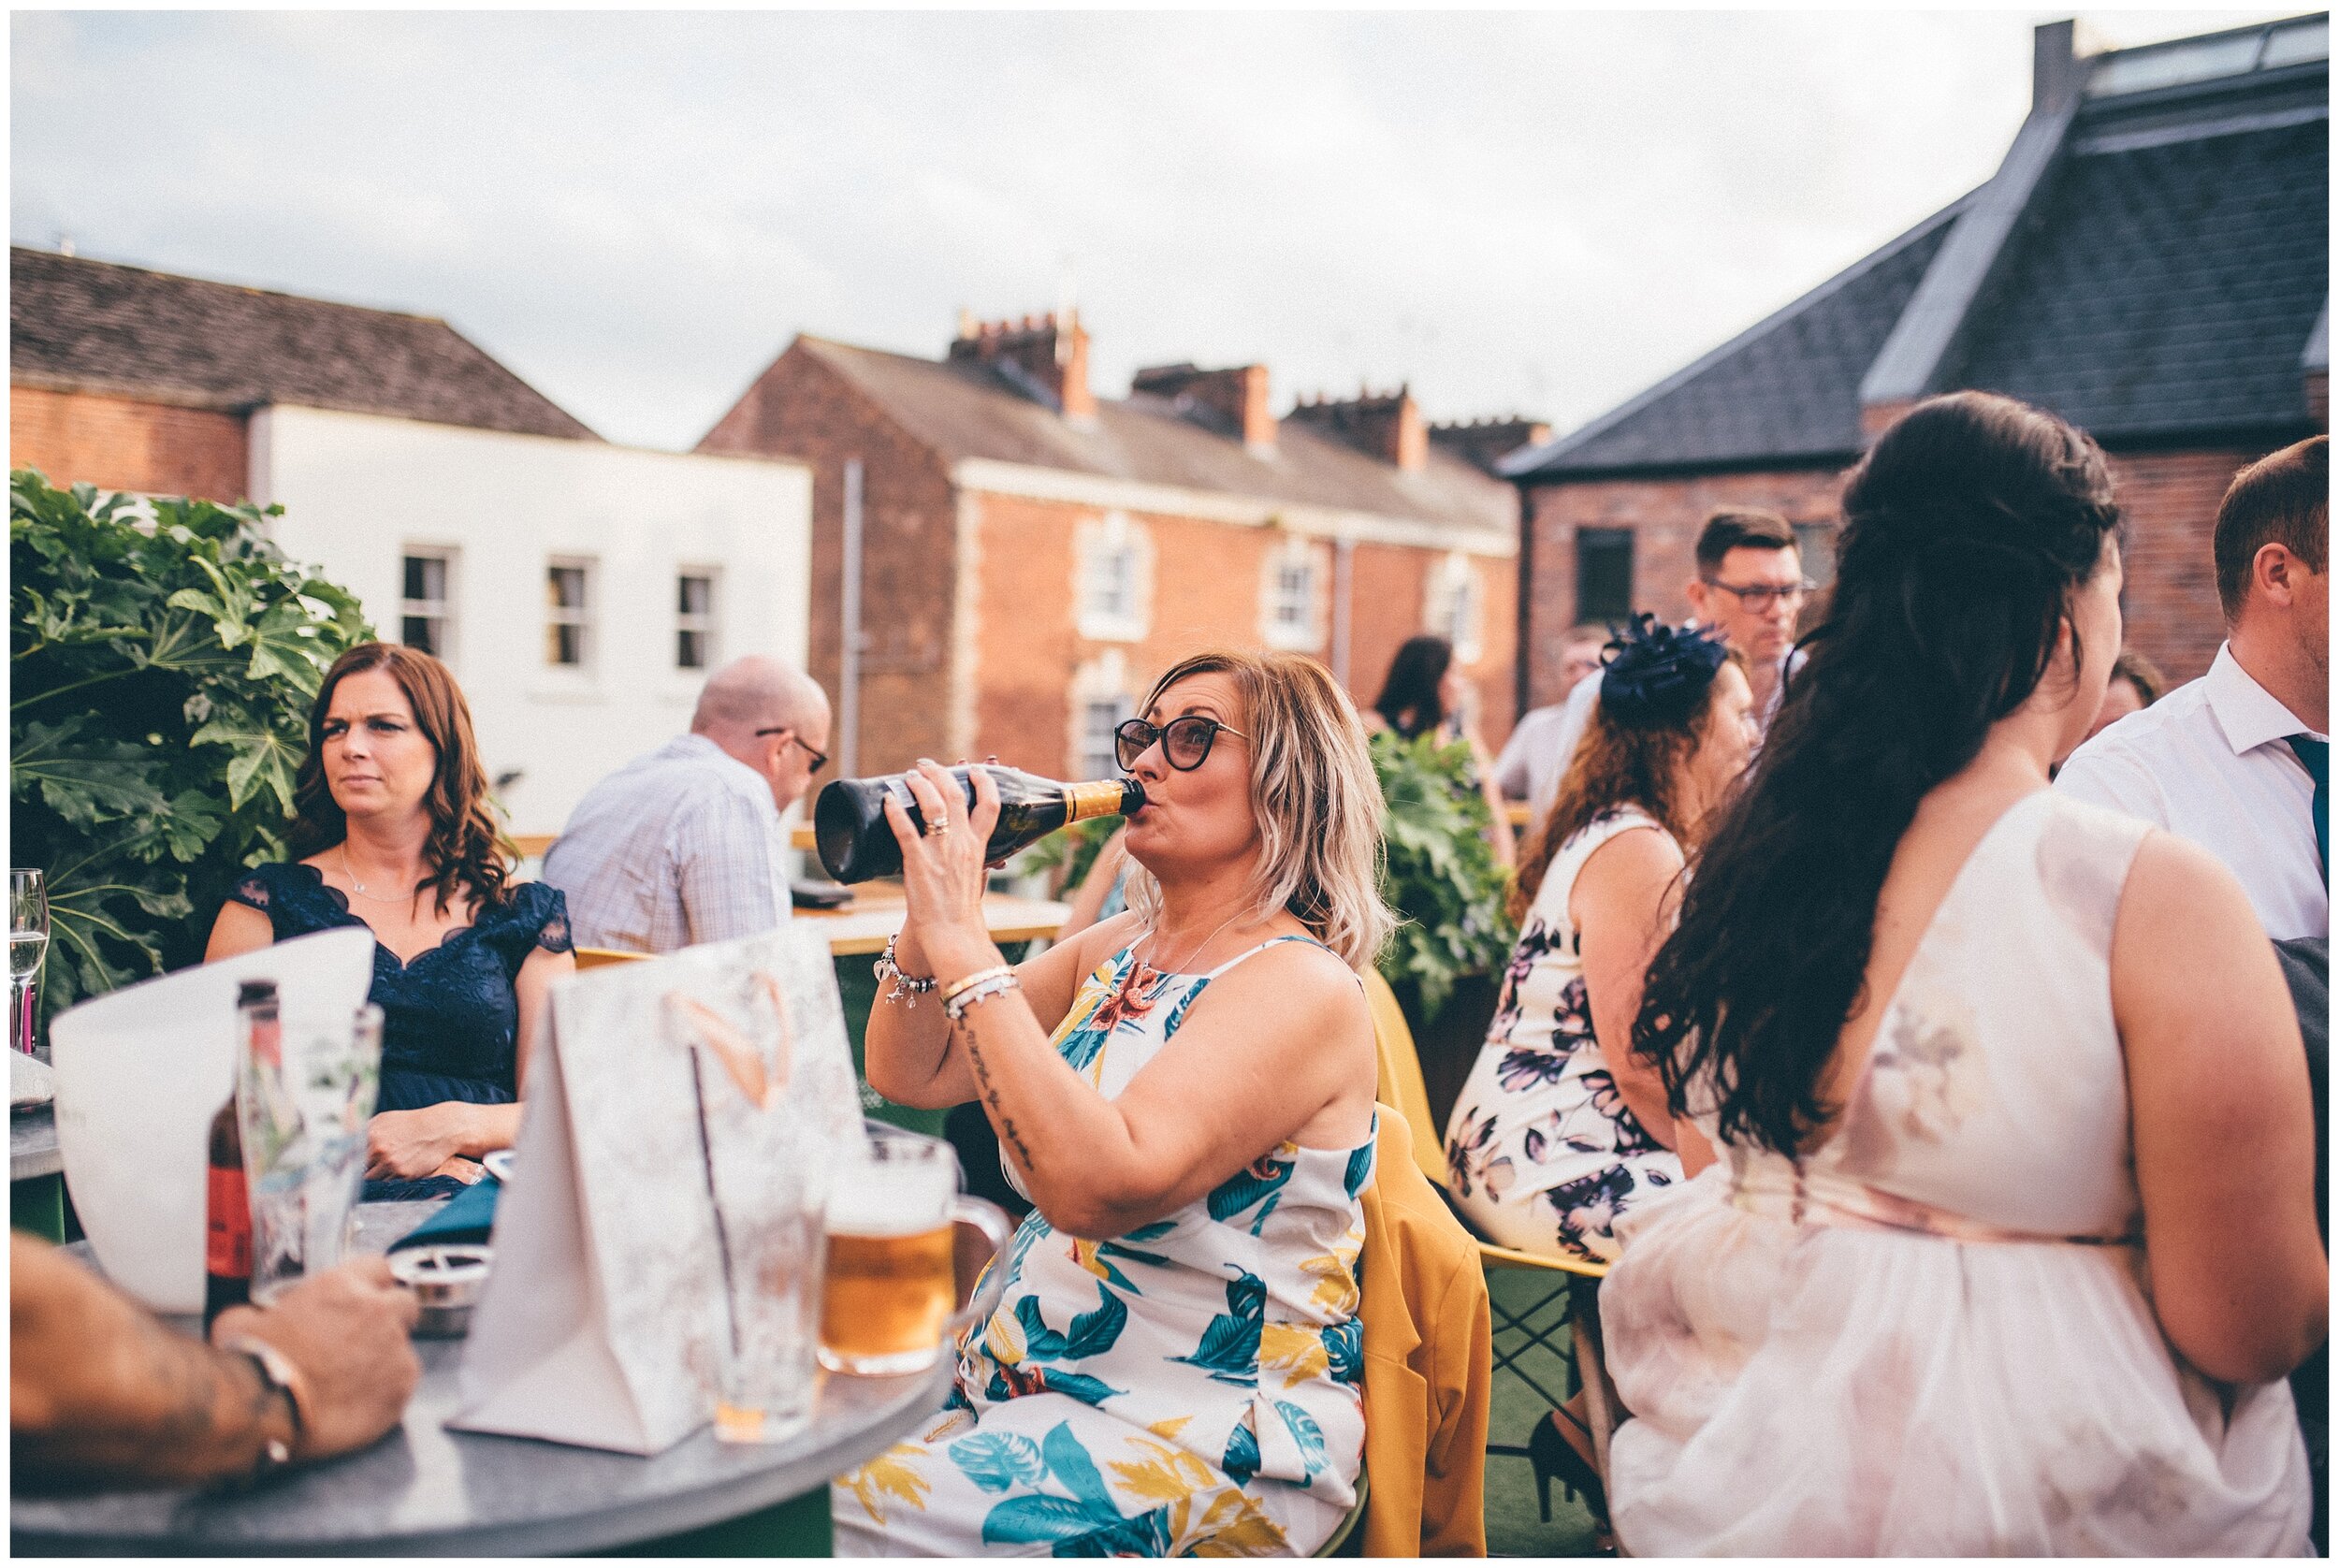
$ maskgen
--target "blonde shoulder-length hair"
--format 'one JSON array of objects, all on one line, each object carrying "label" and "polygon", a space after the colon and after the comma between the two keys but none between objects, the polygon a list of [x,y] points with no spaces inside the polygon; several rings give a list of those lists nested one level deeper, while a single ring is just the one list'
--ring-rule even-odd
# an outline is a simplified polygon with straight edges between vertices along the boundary
[{"label": "blonde shoulder-length hair", "polygon": [[[1251,759],[1250,797],[1263,848],[1253,891],[1257,919],[1286,909],[1333,952],[1358,972],[1373,962],[1397,919],[1379,898],[1382,797],[1361,721],[1350,699],[1324,665],[1292,653],[1211,649],[1183,659],[1158,678],[1140,711],[1147,711],[1170,687],[1198,675],[1223,674],[1237,689],[1242,711],[1235,727],[1244,731]],[[1150,924],[1161,908],[1159,885],[1144,866],[1132,865],[1125,893],[1130,908]]]}]

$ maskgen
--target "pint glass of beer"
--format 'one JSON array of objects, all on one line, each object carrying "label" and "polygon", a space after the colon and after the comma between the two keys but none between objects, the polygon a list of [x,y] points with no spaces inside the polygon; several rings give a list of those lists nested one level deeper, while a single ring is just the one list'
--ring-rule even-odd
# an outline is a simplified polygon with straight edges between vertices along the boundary
[{"label": "pint glass of beer", "polygon": [[891,1375],[923,1371],[938,1358],[957,1304],[953,1227],[961,1219],[981,1227],[995,1252],[1006,1240],[1004,1218],[994,1206],[958,1198],[958,1165],[950,1144],[871,1123],[869,1159],[835,1171],[826,1215],[827,1259],[819,1360],[831,1371],[861,1375]]}]

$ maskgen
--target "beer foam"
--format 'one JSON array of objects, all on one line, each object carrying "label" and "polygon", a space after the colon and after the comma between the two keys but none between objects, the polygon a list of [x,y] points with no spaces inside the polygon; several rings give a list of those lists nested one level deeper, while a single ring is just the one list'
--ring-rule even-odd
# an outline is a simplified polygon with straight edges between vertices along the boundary
[{"label": "beer foam", "polygon": [[943,1227],[956,1191],[956,1164],[948,1158],[912,1162],[862,1161],[839,1167],[831,1189],[825,1227],[830,1234],[862,1237],[889,1237],[923,1234]]}]

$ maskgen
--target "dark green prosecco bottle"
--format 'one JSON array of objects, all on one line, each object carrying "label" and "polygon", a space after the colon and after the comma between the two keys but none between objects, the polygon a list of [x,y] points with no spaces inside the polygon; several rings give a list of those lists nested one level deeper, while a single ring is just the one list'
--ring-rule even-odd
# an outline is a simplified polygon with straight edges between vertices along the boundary
[{"label": "dark green prosecco bottle", "polygon": [[[924,823],[904,773],[878,777],[836,780],[824,788],[816,800],[814,824],[819,855],[830,877],[841,883],[855,883],[901,872],[900,847],[882,807],[889,792],[907,807],[911,822],[923,832]],[[1001,801],[1000,816],[988,842],[986,860],[997,862],[1071,822],[1134,811],[1144,804],[1143,789],[1133,777],[1068,785],[994,764],[987,767]],[[973,791],[967,766],[948,769],[972,806]]]}]

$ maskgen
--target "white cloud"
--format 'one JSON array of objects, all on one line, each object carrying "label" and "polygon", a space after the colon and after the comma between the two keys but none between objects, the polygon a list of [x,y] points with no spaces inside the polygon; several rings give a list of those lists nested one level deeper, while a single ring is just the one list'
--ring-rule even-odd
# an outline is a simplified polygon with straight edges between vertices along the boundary
[{"label": "white cloud", "polygon": [[[962,305],[994,315],[1051,309],[1067,256],[1075,258],[1099,390],[1114,393],[1140,363],[1267,361],[1279,397],[1409,380],[1434,418],[1519,410],[1567,425],[1599,414],[1987,178],[2027,107],[2032,16],[2017,13],[573,13],[146,12],[12,15],[12,237],[43,246],[68,233],[83,254],[444,316],[597,429],[618,440],[688,446],[796,330],[935,356]],[[2088,19],[2105,42],[2131,43],[2278,13],[2144,12]]]}]

